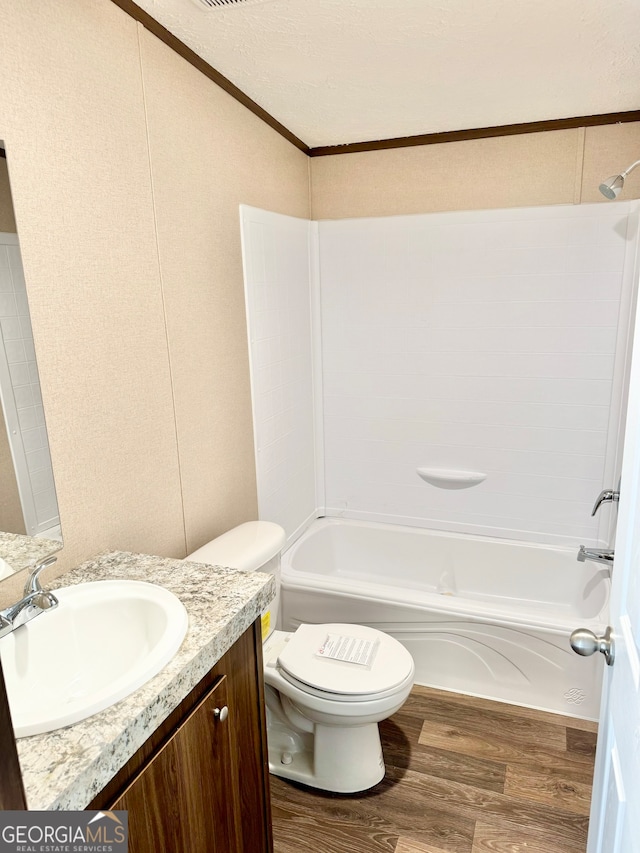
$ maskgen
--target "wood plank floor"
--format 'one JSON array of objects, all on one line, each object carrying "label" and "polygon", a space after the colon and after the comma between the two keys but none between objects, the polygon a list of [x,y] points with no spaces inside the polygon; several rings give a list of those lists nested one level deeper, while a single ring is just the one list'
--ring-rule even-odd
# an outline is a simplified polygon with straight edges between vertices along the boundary
[{"label": "wood plank floor", "polygon": [[336,795],[305,788],[271,776],[272,807],[275,853],[493,853],[585,853],[596,735],[594,723],[417,686],[400,712],[380,725],[387,772],[381,784],[359,795]]}]

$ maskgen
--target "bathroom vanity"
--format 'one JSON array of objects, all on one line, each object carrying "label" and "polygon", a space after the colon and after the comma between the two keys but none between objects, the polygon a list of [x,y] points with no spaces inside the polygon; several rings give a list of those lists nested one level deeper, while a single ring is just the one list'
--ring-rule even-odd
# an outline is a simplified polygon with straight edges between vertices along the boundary
[{"label": "bathroom vanity", "polygon": [[265,736],[262,709],[261,646],[260,621],[250,627],[89,805],[90,809],[113,810],[126,809],[129,815],[129,850],[133,853],[186,850],[213,853],[265,853],[271,849],[269,794],[264,750]]},{"label": "bathroom vanity", "polygon": [[186,850],[230,853],[269,853],[272,849],[262,671],[262,646],[259,615],[273,597],[275,586],[271,576],[142,555],[112,553],[96,559],[58,579],[57,586],[118,578],[152,581],[173,591],[188,610],[189,628],[180,650],[160,673],[128,697],[109,708],[74,725],[45,734],[20,739],[17,743],[28,809],[74,809],[127,810],[129,814],[129,848],[132,853]]}]

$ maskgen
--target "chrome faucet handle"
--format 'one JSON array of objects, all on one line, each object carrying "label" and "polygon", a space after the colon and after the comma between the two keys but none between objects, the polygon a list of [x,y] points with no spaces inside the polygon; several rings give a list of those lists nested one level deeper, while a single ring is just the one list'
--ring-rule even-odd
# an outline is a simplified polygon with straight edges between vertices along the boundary
[{"label": "chrome faucet handle", "polygon": [[36,562],[30,573],[24,588],[24,596],[25,598],[35,593],[41,593],[45,592],[40,583],[39,576],[42,571],[56,562],[57,557],[52,555]]},{"label": "chrome faucet handle", "polygon": [[7,608],[0,613],[0,637],[27,623],[44,611],[58,607],[59,600],[51,593],[44,590],[40,590],[28,594],[15,604]]},{"label": "chrome faucet handle", "polygon": [[591,515],[593,517],[603,503],[610,502],[619,502],[620,491],[608,490],[603,490],[599,495],[594,505]]},{"label": "chrome faucet handle", "polygon": [[42,587],[39,580],[40,573],[46,568],[56,562],[56,556],[49,556],[35,563],[30,571],[29,576],[24,588],[23,598],[14,604],[0,611],[0,638],[25,624],[43,612],[57,607],[59,603],[57,598],[50,592]]}]

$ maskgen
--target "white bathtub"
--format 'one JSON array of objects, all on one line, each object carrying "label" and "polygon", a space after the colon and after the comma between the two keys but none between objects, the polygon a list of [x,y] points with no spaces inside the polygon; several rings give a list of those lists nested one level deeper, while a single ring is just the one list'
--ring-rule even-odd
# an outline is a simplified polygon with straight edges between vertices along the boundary
[{"label": "white bathtub", "polygon": [[577,562],[575,550],[489,538],[325,517],[316,521],[282,557],[282,627],[291,631],[301,623],[348,622],[367,624],[387,632],[402,642],[415,657],[417,683],[590,719],[598,718],[603,661],[601,654],[583,659],[570,650],[569,635],[576,627],[588,627],[599,633],[606,627],[610,580],[597,564]]}]

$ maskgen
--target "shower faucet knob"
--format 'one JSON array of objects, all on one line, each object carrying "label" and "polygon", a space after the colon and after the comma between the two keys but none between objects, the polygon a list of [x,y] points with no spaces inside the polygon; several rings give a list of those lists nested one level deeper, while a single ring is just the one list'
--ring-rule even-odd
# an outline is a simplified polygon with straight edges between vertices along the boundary
[{"label": "shower faucet knob", "polygon": [[603,503],[612,502],[618,502],[620,495],[619,491],[609,490],[603,490],[599,495],[594,505],[591,515],[594,516]]}]

